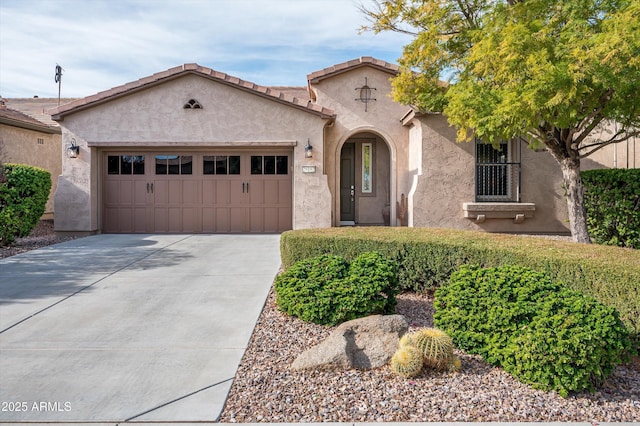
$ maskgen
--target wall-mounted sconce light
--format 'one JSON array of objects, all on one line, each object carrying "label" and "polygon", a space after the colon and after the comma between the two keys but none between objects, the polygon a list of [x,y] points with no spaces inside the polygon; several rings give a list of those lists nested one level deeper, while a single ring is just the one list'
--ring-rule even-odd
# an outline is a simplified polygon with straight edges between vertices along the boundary
[{"label": "wall-mounted sconce light", "polygon": [[68,158],[76,158],[78,157],[80,148],[79,147],[76,143],[75,137],[71,139],[71,144],[67,147],[66,152]]},{"label": "wall-mounted sconce light", "polygon": [[312,158],[313,156],[313,148],[310,144],[309,138],[308,141],[305,147],[304,146],[305,152],[305,158]]}]

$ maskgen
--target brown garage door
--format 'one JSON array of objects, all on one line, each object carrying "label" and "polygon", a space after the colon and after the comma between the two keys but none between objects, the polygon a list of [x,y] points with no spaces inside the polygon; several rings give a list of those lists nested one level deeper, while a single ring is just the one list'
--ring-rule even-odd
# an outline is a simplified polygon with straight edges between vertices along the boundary
[{"label": "brown garage door", "polygon": [[109,233],[274,233],[291,229],[292,217],[292,194],[291,157],[290,152],[275,151],[251,152],[175,152],[127,153],[117,152],[104,154],[104,199],[103,231]]}]

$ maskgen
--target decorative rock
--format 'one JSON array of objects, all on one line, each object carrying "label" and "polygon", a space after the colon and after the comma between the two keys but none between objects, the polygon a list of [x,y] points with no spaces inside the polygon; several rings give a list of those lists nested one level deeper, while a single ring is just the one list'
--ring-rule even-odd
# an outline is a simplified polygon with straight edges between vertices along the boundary
[{"label": "decorative rock", "polygon": [[323,342],[299,355],[292,364],[292,370],[307,370],[311,369],[324,370],[367,369],[377,368],[386,364],[397,349],[399,338],[408,331],[408,324],[403,315],[375,315],[348,321],[339,325],[333,333]]}]

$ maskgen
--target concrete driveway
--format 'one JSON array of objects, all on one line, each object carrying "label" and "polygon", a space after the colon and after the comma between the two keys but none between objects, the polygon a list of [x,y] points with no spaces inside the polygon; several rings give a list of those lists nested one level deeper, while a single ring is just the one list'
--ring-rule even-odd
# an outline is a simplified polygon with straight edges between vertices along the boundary
[{"label": "concrete driveway", "polygon": [[98,235],[67,242],[0,260],[0,422],[24,421],[37,422],[187,422],[214,421],[219,417],[236,371],[279,265],[279,235]]}]

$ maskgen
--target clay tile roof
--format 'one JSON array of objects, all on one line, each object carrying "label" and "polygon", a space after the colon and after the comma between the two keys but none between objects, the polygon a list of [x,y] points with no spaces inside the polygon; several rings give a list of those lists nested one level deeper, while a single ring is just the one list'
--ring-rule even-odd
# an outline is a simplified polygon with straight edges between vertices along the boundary
[{"label": "clay tile roof", "polygon": [[7,107],[4,104],[0,106],[0,123],[17,127],[44,132],[45,133],[61,133],[59,127],[55,126],[50,126],[24,113]]},{"label": "clay tile roof", "polygon": [[394,75],[398,74],[399,70],[399,66],[368,56],[364,56],[362,57],[345,62],[308,74],[307,79],[311,84],[320,82],[320,81],[357,68],[365,66],[371,66]]},{"label": "clay tile roof", "polygon": [[160,72],[140,79],[63,105],[51,111],[53,120],[61,121],[65,116],[94,106],[156,85],[169,80],[177,78],[190,73],[200,75],[226,85],[232,86],[255,94],[317,115],[323,118],[334,118],[335,114],[332,110],[307,101],[308,95],[304,98],[304,102],[300,102],[286,90],[276,90],[258,85],[194,63],[189,63]]}]

